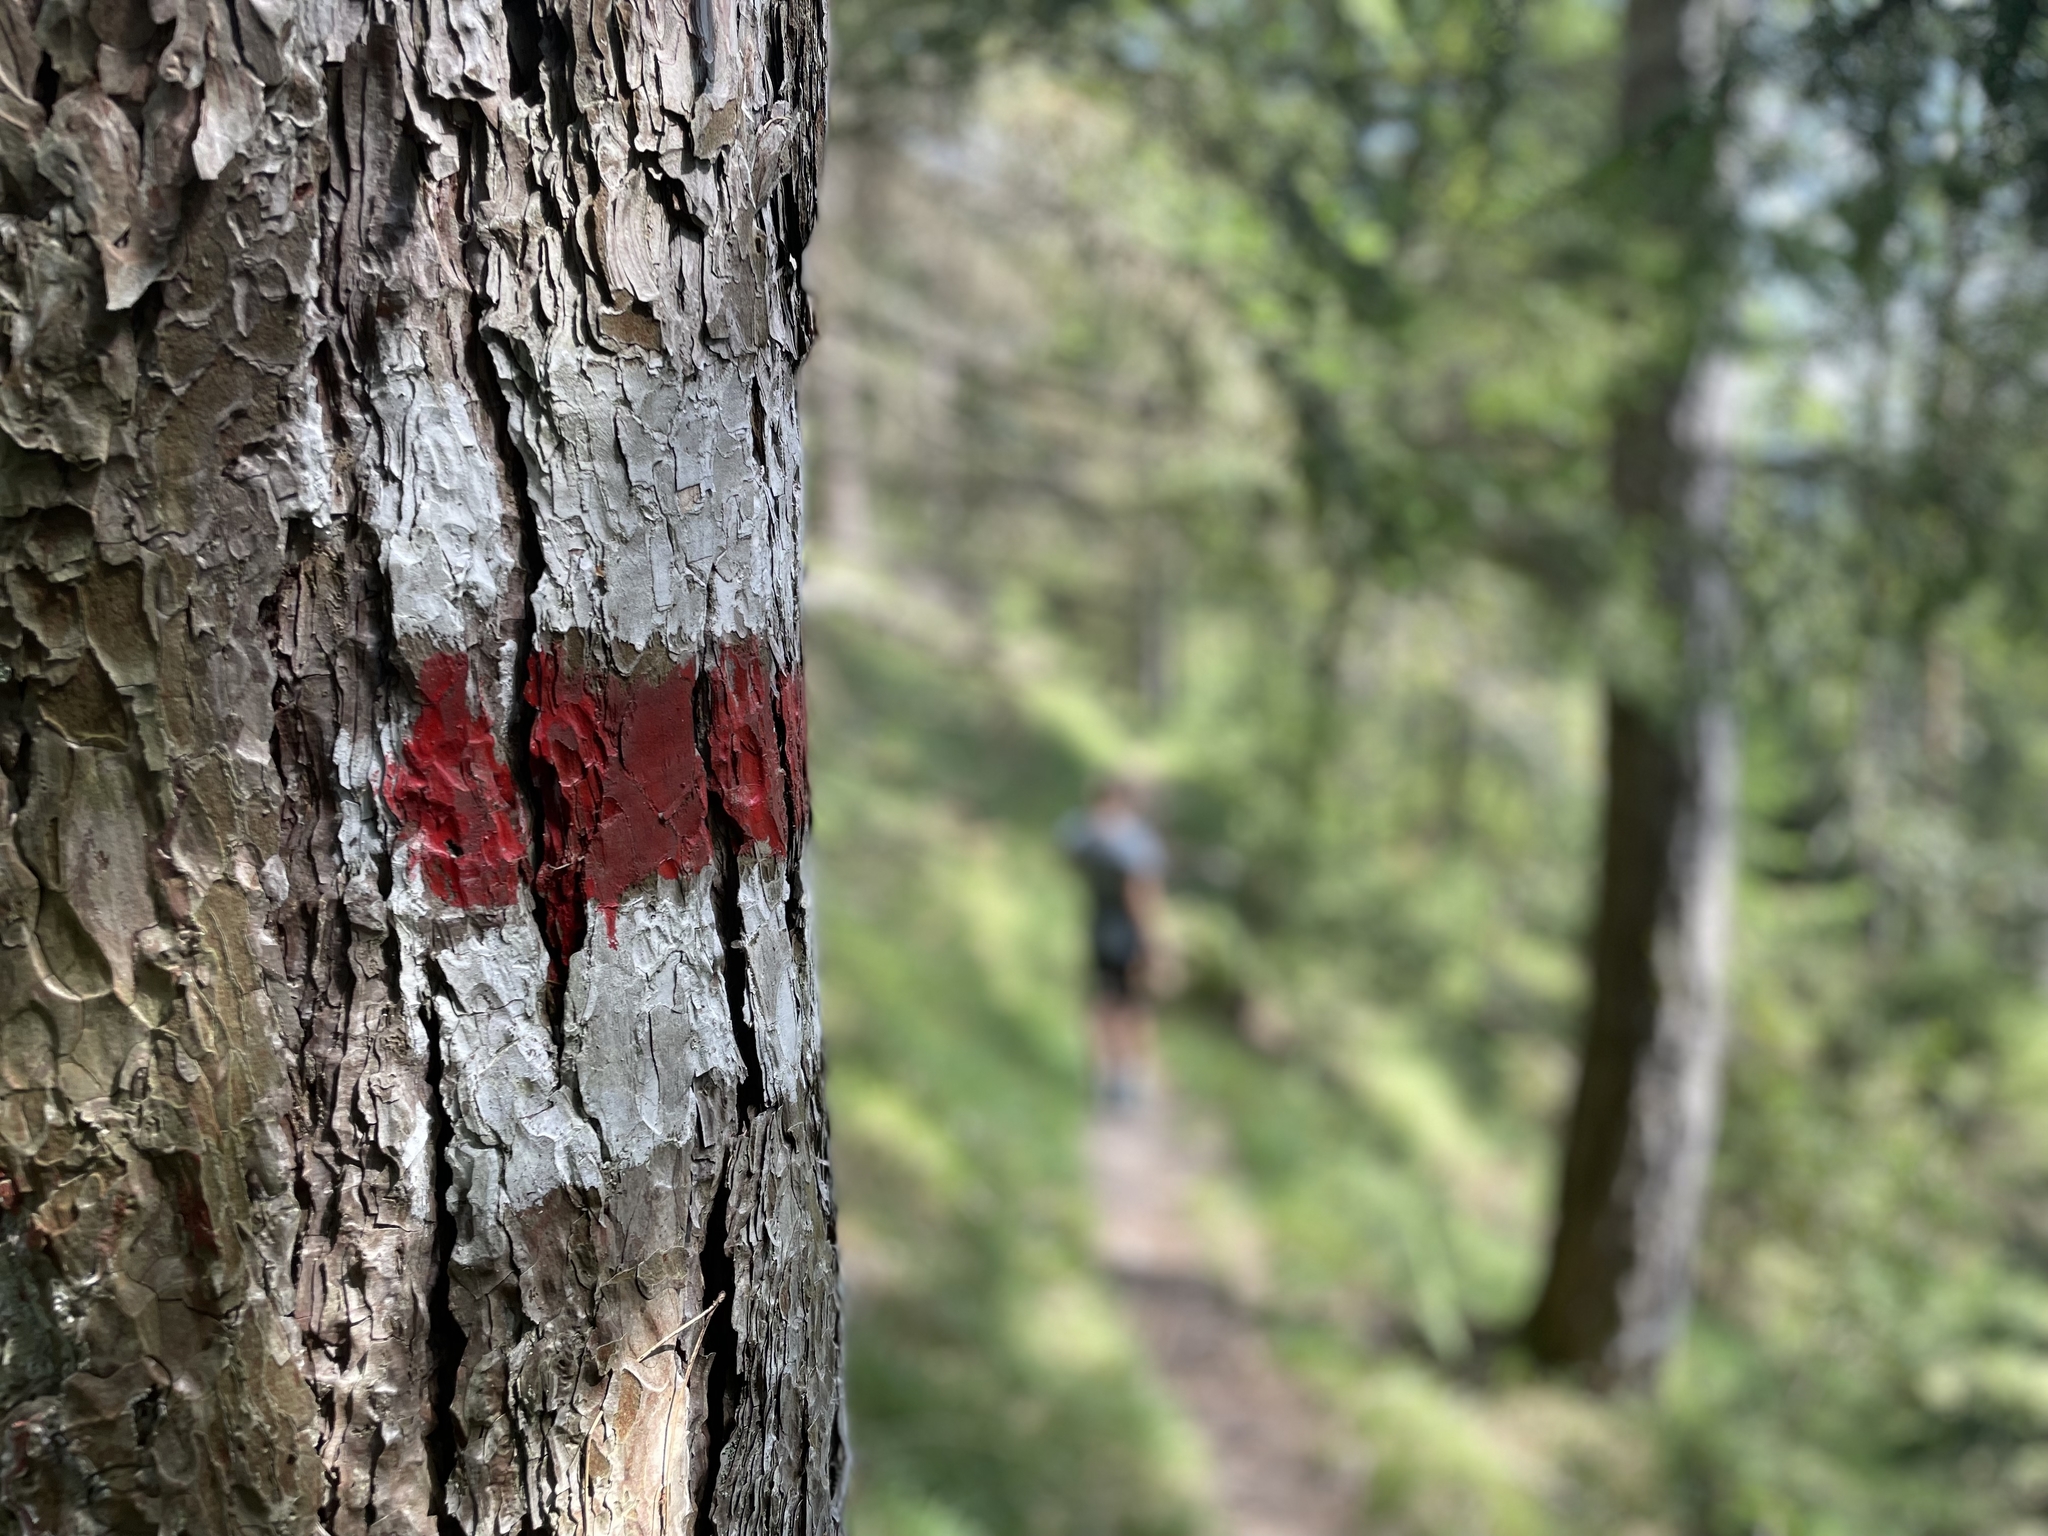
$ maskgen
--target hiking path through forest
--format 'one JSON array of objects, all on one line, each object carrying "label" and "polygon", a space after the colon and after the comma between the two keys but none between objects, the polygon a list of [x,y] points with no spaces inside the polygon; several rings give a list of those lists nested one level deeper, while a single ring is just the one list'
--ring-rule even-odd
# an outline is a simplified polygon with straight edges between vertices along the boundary
[{"label": "hiking path through forest", "polygon": [[1209,1140],[1195,1132],[1169,1093],[1154,1091],[1138,1105],[1099,1113],[1089,1128],[1088,1159],[1096,1204],[1098,1257],[1115,1285],[1157,1373],[1204,1443],[1215,1536],[1353,1536],[1365,1469],[1358,1448],[1342,1446],[1308,1392],[1284,1373],[1272,1354],[1249,1296],[1257,1288],[1258,1261],[1244,1236],[1221,1246],[1203,1231],[1197,1202],[1204,1180],[1216,1174],[1222,1159]]}]

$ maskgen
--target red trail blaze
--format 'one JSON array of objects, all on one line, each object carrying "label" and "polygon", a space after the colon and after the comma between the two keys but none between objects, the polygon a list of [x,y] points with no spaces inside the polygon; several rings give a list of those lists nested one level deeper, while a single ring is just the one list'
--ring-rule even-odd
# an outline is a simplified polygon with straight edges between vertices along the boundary
[{"label": "red trail blaze", "polygon": [[757,645],[750,644],[728,648],[710,675],[711,705],[708,739],[711,779],[724,808],[750,842],[766,842],[776,854],[786,854],[789,843],[789,809],[777,722],[777,703],[768,662]]},{"label": "red trail blaze", "polygon": [[512,779],[498,753],[487,718],[469,703],[469,662],[466,655],[442,653],[429,657],[419,673],[422,713],[402,749],[402,761],[385,777],[384,796],[398,820],[415,831],[411,852],[431,891],[440,899],[461,907],[509,905],[516,901],[523,874],[524,843]]},{"label": "red trail blaze", "polygon": [[525,694],[536,713],[530,740],[534,762],[547,770],[542,788],[542,863],[534,884],[553,951],[564,957],[583,943],[586,901],[596,901],[614,929],[617,904],[634,884],[658,872],[671,879],[707,866],[712,850],[706,822],[705,774],[695,744],[693,698],[696,668],[686,665],[649,684],[566,669],[558,651],[535,655]]},{"label": "red trail blaze", "polygon": [[[528,743],[538,789],[541,854],[532,881],[543,927],[559,964],[583,945],[590,902],[603,910],[613,942],[617,907],[631,887],[656,874],[676,880],[707,867],[714,853],[707,812],[712,794],[745,839],[783,856],[808,821],[803,683],[800,672],[778,679],[765,649],[751,641],[725,649],[700,676],[692,663],[650,681],[570,668],[559,648],[533,656],[523,695],[535,712]],[[513,906],[526,873],[522,807],[486,717],[469,704],[467,656],[440,653],[421,668],[422,713],[384,787],[391,809],[413,834],[414,855],[435,895],[459,907]],[[703,688],[704,751],[700,756],[697,727],[699,685]]]},{"label": "red trail blaze", "polygon": [[800,666],[781,680],[776,697],[777,719],[781,727],[782,753],[790,806],[791,827],[799,838],[810,821],[807,769],[807,722],[803,672]]}]

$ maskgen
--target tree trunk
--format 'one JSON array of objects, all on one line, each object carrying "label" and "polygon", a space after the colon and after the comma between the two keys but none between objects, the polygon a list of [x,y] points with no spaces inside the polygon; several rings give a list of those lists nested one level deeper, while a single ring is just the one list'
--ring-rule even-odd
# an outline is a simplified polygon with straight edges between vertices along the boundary
[{"label": "tree trunk", "polygon": [[1688,246],[1684,287],[1672,294],[1677,340],[1613,417],[1610,479],[1617,514],[1644,536],[1653,556],[1671,650],[1658,687],[1609,686],[1601,879],[1591,958],[1591,999],[1577,1096],[1570,1121],[1550,1270],[1527,1334],[1538,1357],[1605,1383],[1648,1382],[1682,1329],[1719,1120],[1732,929],[1739,755],[1731,688],[1736,613],[1724,551],[1730,485],[1725,449],[1726,379],[1706,345],[1718,237],[1700,211],[1714,203],[1712,133],[1702,123],[1712,71],[1715,0],[1631,0],[1626,25],[1622,130],[1653,203],[1652,224]]},{"label": "tree trunk", "polygon": [[824,69],[818,0],[506,0],[40,0],[0,0],[0,374],[1,763],[11,836],[0,843],[0,1532],[817,1532],[836,1530],[844,1467],[833,1224],[807,896],[795,372],[811,331],[796,260],[813,222]]}]

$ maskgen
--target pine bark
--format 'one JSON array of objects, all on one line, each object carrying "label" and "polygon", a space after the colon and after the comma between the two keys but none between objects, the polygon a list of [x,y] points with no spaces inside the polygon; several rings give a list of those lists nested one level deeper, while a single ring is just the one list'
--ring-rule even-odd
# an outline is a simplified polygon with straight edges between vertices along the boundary
[{"label": "pine bark", "polygon": [[813,224],[825,81],[820,0],[40,0],[0,0],[0,768],[0,1533],[836,1532],[845,1472],[834,1229],[807,894],[795,371],[812,333],[797,260]]},{"label": "pine bark", "polygon": [[1726,1038],[1740,762],[1732,689],[1736,612],[1725,552],[1729,503],[1725,374],[1710,351],[1717,240],[1711,92],[1717,67],[1718,0],[1630,0],[1625,26],[1621,137],[1646,196],[1649,227],[1684,248],[1671,301],[1674,339],[1613,412],[1609,488],[1619,519],[1649,548],[1668,654],[1655,682],[1609,684],[1600,878],[1590,962],[1591,992],[1578,1088],[1569,1123],[1550,1268],[1526,1335],[1538,1358],[1608,1384],[1649,1382],[1682,1331],[1718,1131]]}]

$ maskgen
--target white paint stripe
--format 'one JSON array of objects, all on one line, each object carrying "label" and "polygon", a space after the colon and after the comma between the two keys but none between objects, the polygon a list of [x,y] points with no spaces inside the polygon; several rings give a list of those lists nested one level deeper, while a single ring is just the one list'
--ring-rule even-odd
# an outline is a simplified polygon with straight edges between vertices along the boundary
[{"label": "white paint stripe", "polygon": [[513,429],[525,446],[546,566],[535,600],[542,634],[593,633],[641,652],[659,643],[675,659],[695,658],[703,641],[760,637],[786,666],[796,656],[798,575],[794,539],[776,520],[796,504],[794,427],[773,418],[766,422],[768,470],[754,454],[753,387],[738,370],[689,377],[662,359],[633,355],[602,359],[564,344],[546,356],[545,416],[522,405],[519,391],[511,391]]},{"label": "white paint stripe", "polygon": [[565,1004],[566,1070],[573,1072],[581,1103],[603,1140],[606,1160],[615,1165],[638,1166],[663,1144],[690,1145],[696,1133],[696,1080],[708,1074],[736,1083],[745,1073],[726,998],[710,872],[706,870],[684,885],[662,880],[657,889],[630,896],[615,913],[616,948],[609,940],[604,913],[591,906],[587,942],[571,960]]},{"label": "white paint stripe", "polygon": [[[730,1019],[710,870],[683,884],[665,880],[628,898],[616,912],[617,948],[608,939],[604,912],[592,904],[586,943],[571,959],[564,1004],[564,1048],[559,1073],[549,1027],[537,1012],[548,962],[530,908],[506,911],[502,924],[429,942],[438,905],[415,872],[406,872],[391,902],[405,956],[401,982],[420,1050],[427,1046],[417,1022],[428,1006],[438,1021],[458,1180],[478,1209],[530,1209],[555,1189],[601,1189],[604,1172],[642,1166],[661,1148],[702,1145],[696,1085],[706,1077],[737,1084],[746,1072]],[[784,919],[787,882],[779,863],[749,857],[743,862],[741,899],[750,961],[747,1003],[770,1103],[797,1095],[817,1061],[817,1029]],[[431,1152],[416,1135],[418,1157],[423,1168]],[[429,959],[443,985],[429,992]]]},{"label": "white paint stripe", "polygon": [[513,570],[513,551],[499,477],[480,440],[471,400],[455,382],[428,376],[416,356],[405,355],[404,348],[418,346],[410,331],[393,327],[372,401],[383,441],[383,479],[370,515],[381,541],[384,569],[390,583],[393,624],[400,638],[424,640],[433,650],[464,650],[475,633],[475,619],[496,613]]},{"label": "white paint stripe", "polygon": [[[432,955],[450,993],[433,997],[456,1137],[447,1152],[453,1164],[494,1164],[471,1170],[502,1189],[510,1210],[528,1209],[559,1188],[599,1190],[603,1160],[596,1132],[574,1109],[558,1077],[551,1034],[535,1008],[546,976],[547,958],[531,916],[523,914],[494,929],[462,934]],[[408,923],[404,943],[417,943],[417,927]],[[408,984],[417,968],[407,966]]]},{"label": "white paint stripe", "polygon": [[762,860],[750,854],[741,858],[740,902],[749,961],[746,1007],[763,1073],[765,1100],[772,1105],[800,1097],[808,1068],[815,1063],[818,1043],[816,1010],[805,1006],[792,940],[786,923],[787,875],[779,861]]}]

